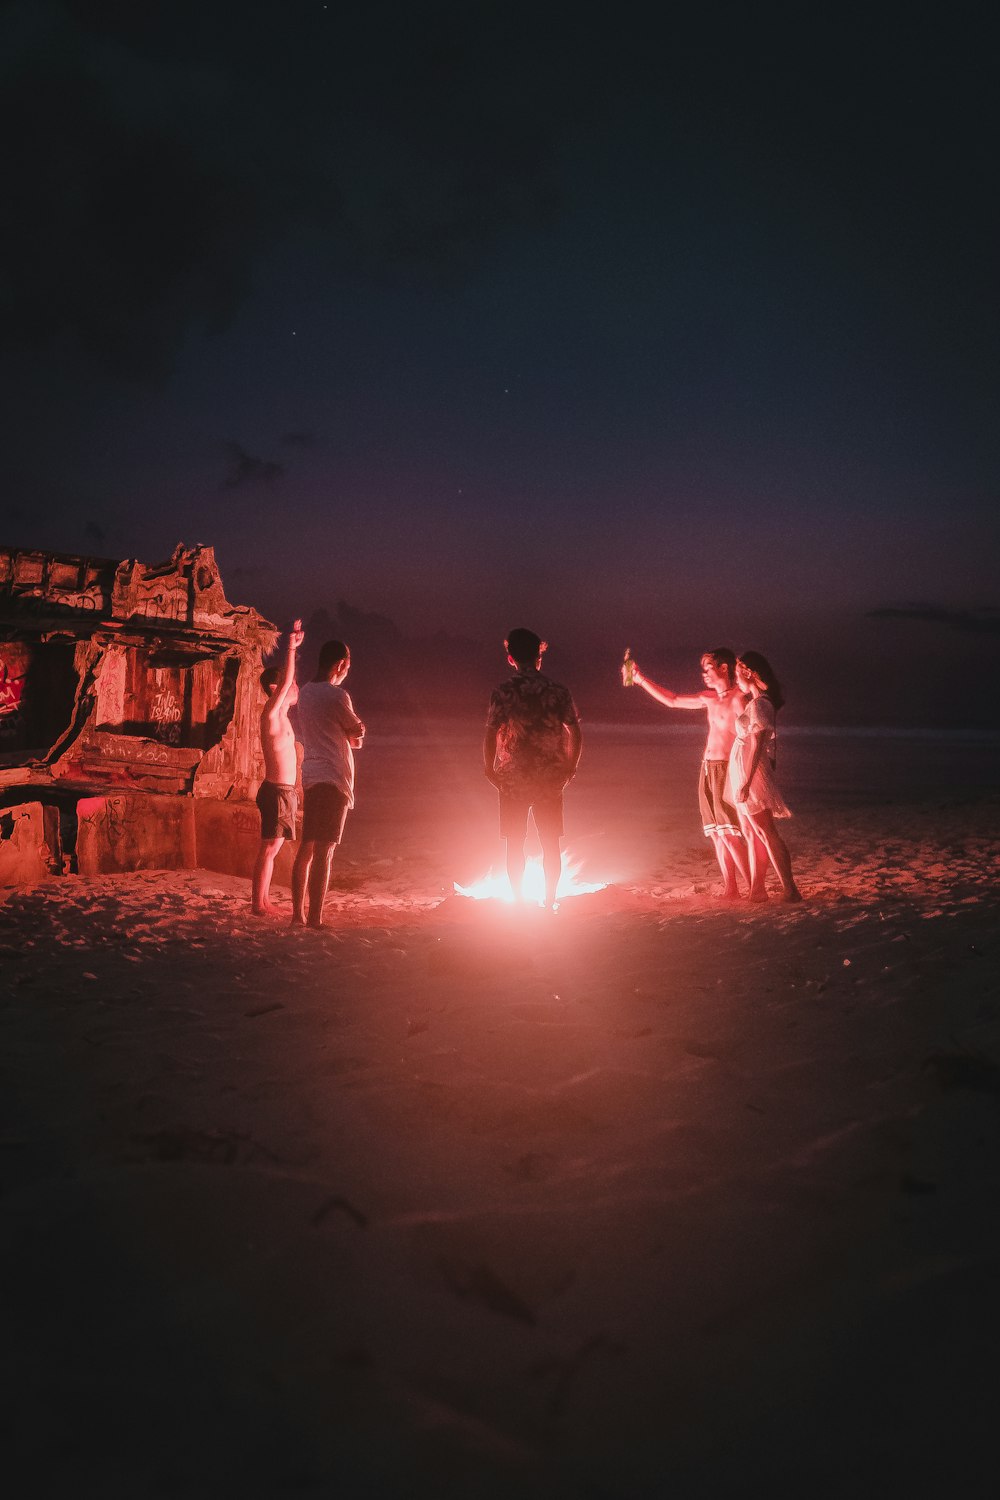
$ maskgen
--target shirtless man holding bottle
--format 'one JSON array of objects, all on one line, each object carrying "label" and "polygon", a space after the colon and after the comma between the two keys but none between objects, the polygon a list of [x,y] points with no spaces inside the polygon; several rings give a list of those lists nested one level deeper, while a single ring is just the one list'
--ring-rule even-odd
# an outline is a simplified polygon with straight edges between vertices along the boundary
[{"label": "shirtless man holding bottle", "polygon": [[723,880],[723,898],[735,901],[740,895],[738,877],[751,884],[747,852],[737,813],[726,794],[726,778],[732,746],[736,735],[735,720],[746,704],[746,695],[736,682],[736,656],[728,648],[716,648],[704,653],[700,660],[704,689],[699,693],[679,694],[657,684],[642,673],[628,651],[621,669],[623,685],[641,687],[649,696],[667,708],[707,712],[708,730],[698,789],[699,802],[705,835],[711,839]]}]

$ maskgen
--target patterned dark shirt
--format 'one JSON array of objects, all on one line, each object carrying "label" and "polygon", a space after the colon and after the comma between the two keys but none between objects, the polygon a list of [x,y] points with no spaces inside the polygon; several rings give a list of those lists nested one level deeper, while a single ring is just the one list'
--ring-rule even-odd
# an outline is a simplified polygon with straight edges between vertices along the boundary
[{"label": "patterned dark shirt", "polygon": [[486,724],[487,729],[497,731],[495,769],[504,788],[513,791],[550,787],[554,790],[562,787],[568,779],[569,767],[564,727],[578,725],[579,717],[569,690],[534,670],[519,670],[495,689],[491,697]]}]

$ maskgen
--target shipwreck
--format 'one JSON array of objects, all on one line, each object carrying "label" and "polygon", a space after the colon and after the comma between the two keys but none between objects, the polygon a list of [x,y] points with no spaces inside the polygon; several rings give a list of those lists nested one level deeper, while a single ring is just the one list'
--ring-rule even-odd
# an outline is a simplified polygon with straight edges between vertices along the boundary
[{"label": "shipwreck", "polygon": [[192,867],[249,875],[260,829],[252,797],[263,774],[258,735],[259,678],[264,656],[274,649],[279,631],[252,608],[227,602],[212,547],[178,545],[169,561],[159,565],[0,547],[0,886],[28,884],[53,876]]}]

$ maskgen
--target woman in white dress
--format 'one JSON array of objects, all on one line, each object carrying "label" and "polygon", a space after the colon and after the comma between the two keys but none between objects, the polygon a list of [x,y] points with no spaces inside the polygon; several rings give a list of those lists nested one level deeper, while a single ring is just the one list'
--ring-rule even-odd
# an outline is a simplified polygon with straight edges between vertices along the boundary
[{"label": "woman in white dress", "polygon": [[746,838],[751,876],[750,900],[767,900],[765,885],[767,862],[771,864],[782,886],[782,900],[794,903],[802,899],[794,880],[789,852],[777,829],[775,819],[792,816],[774,781],[776,712],[785,700],[779,683],[767,659],[757,652],[745,652],[738,658],[735,671],[737,685],[749,696],[749,702],[735,720],[736,736],[730,755],[728,789]]}]

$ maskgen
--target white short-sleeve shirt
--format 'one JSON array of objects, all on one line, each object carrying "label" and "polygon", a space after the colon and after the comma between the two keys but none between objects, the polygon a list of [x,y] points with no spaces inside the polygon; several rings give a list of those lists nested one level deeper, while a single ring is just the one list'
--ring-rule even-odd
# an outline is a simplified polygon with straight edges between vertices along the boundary
[{"label": "white short-sleeve shirt", "polygon": [[350,807],[354,806],[354,756],[348,739],[361,733],[363,727],[354,710],[350,696],[344,687],[325,682],[314,682],[303,684],[292,716],[296,735],[303,747],[301,774],[303,789],[323,782],[335,785],[346,795]]}]

